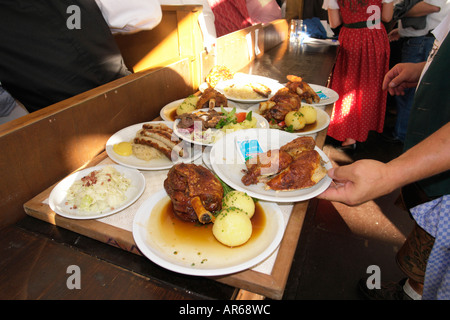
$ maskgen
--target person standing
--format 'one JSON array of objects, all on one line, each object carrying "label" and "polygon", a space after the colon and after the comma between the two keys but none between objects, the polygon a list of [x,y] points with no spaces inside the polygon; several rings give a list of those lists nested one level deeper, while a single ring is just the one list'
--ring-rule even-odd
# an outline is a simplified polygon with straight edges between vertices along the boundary
[{"label": "person standing", "polygon": [[351,164],[330,169],[328,174],[335,182],[317,198],[356,205],[389,193],[396,189],[401,188],[403,202],[415,221],[415,227],[397,254],[396,261],[407,277],[399,282],[382,283],[380,288],[369,289],[366,282],[361,283],[360,289],[369,299],[445,299],[450,300],[450,221],[449,216],[450,202],[450,93],[447,80],[450,69],[450,35],[450,16],[447,16],[433,31],[435,38],[433,48],[426,62],[396,64],[386,75],[382,86],[392,95],[403,95],[405,89],[415,87],[416,91],[405,141],[403,154],[387,163],[366,159],[359,160]]},{"label": "person standing", "polygon": [[[399,20],[398,24],[398,28],[392,30],[389,34],[390,41],[401,41],[401,62],[405,63],[409,62],[414,63],[422,62],[426,60],[432,48],[435,38],[432,32],[436,27],[445,17],[449,13],[450,7],[450,0],[422,0],[413,5],[404,15],[403,19]],[[406,90],[404,95],[400,95],[395,97],[397,108],[397,117],[394,130],[392,137],[388,137],[403,143],[405,139],[411,107],[414,99],[415,88],[410,88]],[[424,28],[411,24],[407,24],[405,19],[423,17],[425,24]],[[405,5],[405,2],[400,3]]]},{"label": "person standing", "polygon": [[323,8],[328,11],[329,21],[331,28],[335,28],[342,24],[339,36],[340,45],[336,62],[331,81],[331,88],[339,94],[339,99],[334,106],[328,131],[328,135],[337,140],[342,142],[342,146],[356,146],[356,141],[363,142],[367,139],[369,131],[374,130],[381,133],[383,131],[387,94],[382,89],[383,78],[389,68],[389,59],[390,51],[389,42],[386,30],[382,22],[390,22],[393,14],[393,0],[325,0]]},{"label": "person standing", "polygon": [[113,37],[113,33],[128,33],[151,29],[160,23],[162,16],[161,6],[157,0],[110,1],[102,0],[0,0],[0,84],[12,97],[20,102],[30,113],[117,79],[131,74],[124,62],[120,51]]}]

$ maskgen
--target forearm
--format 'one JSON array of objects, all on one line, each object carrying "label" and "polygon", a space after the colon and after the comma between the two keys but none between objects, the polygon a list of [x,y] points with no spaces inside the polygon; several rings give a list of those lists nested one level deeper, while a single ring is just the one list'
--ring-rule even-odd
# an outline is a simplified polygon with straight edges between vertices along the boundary
[{"label": "forearm", "polygon": [[384,3],[382,7],[381,18],[382,21],[388,23],[392,20],[393,14],[393,2],[389,3]]},{"label": "forearm", "polygon": [[387,176],[391,185],[394,189],[419,180],[450,170],[450,122],[423,141],[400,156],[387,164]]},{"label": "forearm", "polygon": [[426,3],[424,1],[420,1],[422,2],[419,2],[415,5],[406,13],[406,17],[418,17],[423,16],[440,11],[440,7],[436,6]]},{"label": "forearm", "polygon": [[331,28],[336,28],[340,25],[342,24],[342,19],[340,14],[340,10],[336,9],[328,9],[328,13],[329,23]]}]

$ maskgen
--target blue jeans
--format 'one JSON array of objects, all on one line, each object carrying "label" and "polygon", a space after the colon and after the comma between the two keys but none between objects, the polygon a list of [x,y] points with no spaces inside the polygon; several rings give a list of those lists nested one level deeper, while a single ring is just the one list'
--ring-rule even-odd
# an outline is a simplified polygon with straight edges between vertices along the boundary
[{"label": "blue jeans", "polygon": [[[416,63],[426,61],[434,43],[434,37],[421,36],[419,37],[412,37],[405,40],[402,46],[402,52],[401,63],[408,62]],[[394,132],[394,136],[403,142],[405,139],[409,117],[410,111],[414,100],[415,88],[405,90],[405,96],[395,96],[397,107],[397,117]]]}]

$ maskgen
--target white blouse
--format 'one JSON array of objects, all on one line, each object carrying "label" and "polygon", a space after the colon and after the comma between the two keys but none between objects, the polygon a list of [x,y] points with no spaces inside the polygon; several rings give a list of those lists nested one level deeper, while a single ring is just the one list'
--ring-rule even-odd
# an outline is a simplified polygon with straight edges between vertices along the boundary
[{"label": "white blouse", "polygon": [[143,30],[151,30],[159,24],[162,18],[162,12],[160,4],[157,0],[129,0],[125,1],[109,0],[95,0],[112,32],[113,33],[131,33]]},{"label": "white blouse", "polygon": [[[337,0],[324,0],[322,8],[326,10],[329,9],[339,9],[339,4],[338,6]],[[394,1],[395,0],[382,0],[382,3],[390,3]]]}]

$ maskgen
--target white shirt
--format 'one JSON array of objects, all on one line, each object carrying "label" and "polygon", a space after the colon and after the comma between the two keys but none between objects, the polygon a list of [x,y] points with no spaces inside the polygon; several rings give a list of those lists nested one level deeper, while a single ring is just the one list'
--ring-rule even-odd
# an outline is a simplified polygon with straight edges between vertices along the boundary
[{"label": "white shirt", "polygon": [[156,0],[95,0],[102,13],[103,16],[110,28],[112,33],[133,33],[142,30],[150,30],[157,26],[161,22],[162,14],[160,3]]},{"label": "white shirt", "polygon": [[[337,0],[324,0],[322,8],[325,10],[332,9],[339,9],[339,4],[338,6]],[[394,1],[395,0],[383,0],[382,3],[390,3]]]},{"label": "white shirt", "polygon": [[407,28],[402,28],[401,21],[399,21],[399,33],[401,37],[415,37],[422,36],[428,34],[430,30],[434,30],[439,24],[448,14],[450,11],[450,0],[423,0],[423,2],[439,7],[441,11],[427,15],[426,20],[426,28],[419,30],[417,30],[411,27]]},{"label": "white shirt", "polygon": [[450,30],[450,15],[446,15],[443,19],[439,25],[434,29],[432,33],[433,33],[435,37],[435,41],[434,42],[433,47],[429,55],[426,63],[423,70],[418,83],[420,83],[421,80],[423,76],[427,70],[433,59],[435,54],[439,49],[442,43],[449,34]]}]

